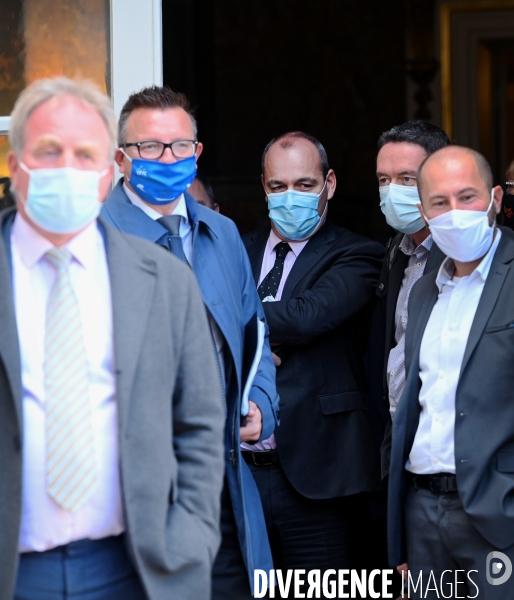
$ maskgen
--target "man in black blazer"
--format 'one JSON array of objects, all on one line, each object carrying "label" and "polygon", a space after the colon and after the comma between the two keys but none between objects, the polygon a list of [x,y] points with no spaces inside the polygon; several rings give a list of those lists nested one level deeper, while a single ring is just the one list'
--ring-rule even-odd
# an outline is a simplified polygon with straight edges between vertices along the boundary
[{"label": "man in black blazer", "polygon": [[277,387],[280,396],[281,425],[274,438],[253,446],[246,445],[243,453],[252,470],[260,491],[277,568],[335,569],[349,567],[353,544],[351,532],[359,505],[356,495],[379,488],[378,452],[374,452],[368,416],[363,399],[364,381],[362,363],[383,251],[379,244],[325,221],[329,202],[337,186],[334,171],[329,168],[325,150],[318,140],[300,132],[291,132],[271,141],[263,152],[262,181],[266,193],[271,223],[265,230],[245,237],[245,243],[268,323],[277,366]]},{"label": "man in black blazer", "polygon": [[[423,580],[416,593],[410,584],[410,598],[445,597],[470,597],[505,599],[514,597],[514,578],[510,578],[514,553],[514,407],[512,400],[514,340],[514,268],[514,238],[508,229],[495,227],[495,217],[501,208],[502,190],[500,186],[493,187],[491,170],[485,159],[473,150],[452,146],[435,152],[423,164],[418,175],[424,217],[435,241],[447,256],[439,270],[426,275],[414,286],[409,303],[409,318],[406,337],[406,385],[393,422],[393,439],[389,480],[389,557],[392,565],[408,562],[411,581]],[[424,595],[431,571],[440,595]]]},{"label": "man in black blazer", "polygon": [[374,317],[368,361],[371,366],[371,404],[375,419],[379,420],[385,435],[381,450],[383,480],[388,476],[390,455],[392,418],[405,384],[404,351],[408,298],[413,285],[423,274],[438,269],[444,257],[421,218],[416,205],[420,202],[417,188],[416,173],[423,160],[437,150],[450,144],[447,134],[436,126],[422,121],[411,121],[395,126],[381,135],[378,142],[377,173],[382,210],[389,226],[400,232],[388,242],[380,280],[377,289],[378,302]]}]

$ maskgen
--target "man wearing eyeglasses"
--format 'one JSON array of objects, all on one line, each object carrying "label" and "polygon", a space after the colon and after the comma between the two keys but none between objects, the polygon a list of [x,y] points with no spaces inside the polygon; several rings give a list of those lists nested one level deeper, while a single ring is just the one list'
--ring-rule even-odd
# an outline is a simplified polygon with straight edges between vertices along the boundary
[{"label": "man wearing eyeglasses", "polygon": [[167,88],[154,86],[131,95],[122,110],[118,127],[117,163],[123,176],[104,205],[101,216],[118,230],[141,237],[160,245],[190,266],[197,278],[211,326],[213,349],[217,356],[221,383],[225,390],[225,408],[227,419],[225,431],[226,478],[222,498],[221,547],[214,564],[212,594],[213,600],[239,600],[253,597],[253,569],[269,570],[273,568],[260,499],[253,477],[240,452],[240,442],[254,443],[270,437],[278,418],[278,398],[275,385],[275,371],[266,334],[262,357],[249,394],[249,412],[245,419],[241,420],[241,397],[245,382],[243,356],[249,348],[254,351],[249,334],[255,321],[264,317],[247,256],[234,222],[199,204],[186,191],[196,176],[196,163],[204,147],[197,140],[196,122],[186,97]]}]

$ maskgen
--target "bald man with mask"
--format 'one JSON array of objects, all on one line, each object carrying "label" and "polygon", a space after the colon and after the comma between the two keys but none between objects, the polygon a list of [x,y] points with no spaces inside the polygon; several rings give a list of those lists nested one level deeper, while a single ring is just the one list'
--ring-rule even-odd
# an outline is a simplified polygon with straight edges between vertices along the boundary
[{"label": "bald man with mask", "polygon": [[354,525],[361,515],[362,499],[359,495],[379,487],[378,452],[374,452],[370,427],[362,393],[364,384],[362,358],[374,302],[374,293],[381,265],[382,249],[378,244],[330,223],[327,218],[336,187],[336,175],[329,166],[326,152],[319,140],[302,132],[291,132],[271,140],[264,150],[261,176],[270,219],[268,227],[244,239],[270,330],[272,349],[277,357],[277,387],[280,396],[281,426],[273,436],[252,446],[243,444],[243,455],[253,473],[261,495],[276,568],[287,569],[301,568],[326,570],[350,567],[355,556]]},{"label": "bald man with mask", "polygon": [[[391,564],[398,565],[407,561],[412,581],[422,580],[422,589],[410,590],[411,598],[441,598],[433,589],[425,596],[428,580],[432,571],[440,593],[448,594],[449,585],[455,586],[453,597],[508,598],[514,594],[514,578],[507,581],[514,557],[514,456],[513,357],[514,307],[512,303],[514,288],[514,238],[508,229],[495,226],[495,218],[501,207],[502,188],[493,184],[492,173],[485,158],[471,149],[453,146],[437,151],[425,160],[418,172],[418,184],[421,198],[420,215],[429,228],[435,242],[447,256],[438,271],[425,275],[413,288],[409,302],[409,318],[406,335],[406,385],[393,422],[391,462],[389,480],[389,556]],[[491,554],[500,551],[501,557]]]}]

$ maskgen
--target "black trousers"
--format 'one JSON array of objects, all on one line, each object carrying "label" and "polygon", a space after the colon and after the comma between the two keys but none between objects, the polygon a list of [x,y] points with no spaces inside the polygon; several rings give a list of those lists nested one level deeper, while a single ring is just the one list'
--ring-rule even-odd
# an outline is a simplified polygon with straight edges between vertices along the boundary
[{"label": "black trousers", "polygon": [[[249,463],[261,497],[275,569],[303,569],[307,570],[320,569],[322,573],[329,569],[347,569],[356,568],[355,559],[355,543],[356,525],[361,522],[366,510],[366,504],[353,497],[322,500],[315,500],[307,498],[298,493],[288,480],[280,464],[268,466],[256,466]],[[301,591],[305,594],[309,586],[305,584]],[[289,598],[294,598],[292,588]]]},{"label": "black trousers", "polygon": [[252,598],[247,570],[244,561],[238,538],[236,524],[227,483],[225,479],[221,502],[221,526],[222,542],[213,566],[212,579],[212,600],[248,600]]}]

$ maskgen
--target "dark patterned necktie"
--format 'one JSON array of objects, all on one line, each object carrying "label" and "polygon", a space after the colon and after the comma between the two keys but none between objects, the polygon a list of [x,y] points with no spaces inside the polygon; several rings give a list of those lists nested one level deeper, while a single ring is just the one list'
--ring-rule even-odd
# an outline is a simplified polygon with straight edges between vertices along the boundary
[{"label": "dark patterned necktie", "polygon": [[266,276],[258,287],[258,291],[260,299],[263,300],[269,296],[275,297],[279,287],[283,272],[285,259],[288,253],[291,249],[288,243],[284,242],[280,242],[274,248],[276,255],[274,266]]},{"label": "dark patterned necktie", "polygon": [[187,262],[183,249],[182,240],[179,233],[181,216],[179,215],[169,215],[157,219],[158,222],[170,232],[169,241],[171,245],[171,252],[178,258],[184,262]]}]

